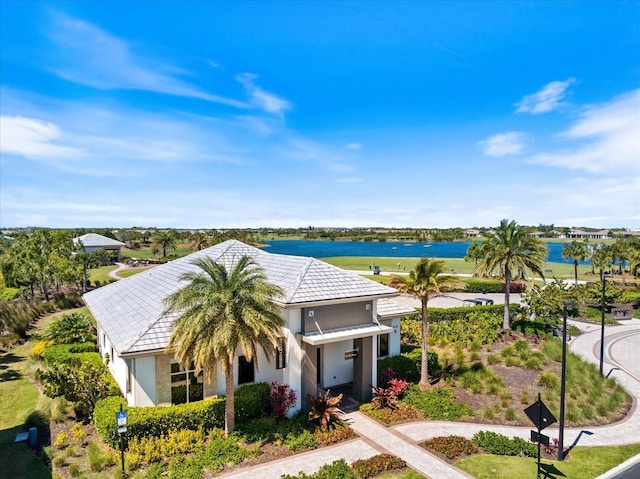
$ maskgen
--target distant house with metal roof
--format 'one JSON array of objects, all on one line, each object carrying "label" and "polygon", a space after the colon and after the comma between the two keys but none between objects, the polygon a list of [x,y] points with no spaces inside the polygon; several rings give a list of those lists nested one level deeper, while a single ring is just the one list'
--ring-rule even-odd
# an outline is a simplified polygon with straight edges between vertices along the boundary
[{"label": "distant house with metal roof", "polygon": [[121,248],[126,245],[123,242],[94,233],[89,233],[72,239],[75,245],[83,245],[85,252],[94,252],[100,249],[103,249],[109,251],[115,251],[117,255],[117,261],[121,261]]},{"label": "distant house with metal roof", "polygon": [[272,299],[279,307],[285,323],[278,346],[268,358],[261,349],[258,356],[259,372],[245,357],[242,350],[237,350],[234,365],[236,387],[246,383],[276,381],[290,385],[297,393],[298,401],[294,411],[300,409],[307,394],[315,395],[319,390],[352,382],[354,399],[365,400],[371,396],[371,385],[376,385],[377,358],[400,354],[400,318],[416,311],[392,300],[398,294],[396,290],[313,258],[273,254],[234,240],[230,240],[92,291],[82,296],[98,324],[98,344],[101,353],[110,355],[109,367],[129,404],[141,406],[166,405],[212,397],[225,392],[225,377],[219,366],[208,383],[202,374],[196,377],[192,371],[181,370],[177,361],[165,351],[177,314],[165,315],[165,298],[187,284],[179,280],[185,272],[200,271],[194,260],[207,257],[230,266],[247,254],[263,270],[268,280],[283,289],[283,296]]}]

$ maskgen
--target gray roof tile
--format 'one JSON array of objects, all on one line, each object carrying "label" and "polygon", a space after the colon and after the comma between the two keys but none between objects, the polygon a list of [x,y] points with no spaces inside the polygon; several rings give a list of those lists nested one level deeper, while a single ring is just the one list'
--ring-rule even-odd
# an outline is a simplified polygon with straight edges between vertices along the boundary
[{"label": "gray roof tile", "polygon": [[166,347],[176,315],[169,316],[163,315],[165,298],[187,284],[179,279],[184,273],[199,270],[192,262],[197,258],[208,257],[217,262],[223,261],[231,267],[241,256],[248,255],[262,268],[268,280],[283,289],[284,297],[275,299],[286,306],[302,305],[307,303],[389,297],[397,294],[395,290],[313,258],[272,254],[234,240],[230,240],[146,271],[87,293],[82,297],[118,352],[123,353],[142,352]]}]

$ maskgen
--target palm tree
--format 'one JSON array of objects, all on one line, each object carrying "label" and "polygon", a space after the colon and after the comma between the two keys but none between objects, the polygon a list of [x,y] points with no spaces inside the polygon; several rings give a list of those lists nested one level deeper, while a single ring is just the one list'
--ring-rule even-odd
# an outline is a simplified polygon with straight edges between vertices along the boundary
[{"label": "palm tree", "polygon": [[410,273],[408,282],[404,277],[400,286],[400,290],[411,294],[421,301],[422,312],[421,313],[422,332],[421,343],[422,352],[421,361],[421,369],[419,385],[423,389],[429,386],[428,373],[428,357],[427,353],[428,343],[428,330],[429,326],[428,317],[428,303],[431,298],[444,295],[446,291],[457,284],[458,282],[454,277],[442,275],[445,269],[445,265],[444,261],[427,258],[422,258]]},{"label": "palm tree", "polygon": [[279,313],[279,309],[272,299],[284,294],[280,288],[268,282],[262,269],[256,265],[249,256],[242,256],[230,269],[208,258],[198,258],[192,263],[199,267],[200,271],[186,273],[181,277],[181,281],[189,281],[188,285],[166,298],[166,314],[179,313],[166,350],[174,354],[184,368],[194,365],[196,375],[203,370],[210,381],[219,361],[225,377],[226,404],[225,409],[225,432],[227,436],[234,428],[234,374],[233,367],[236,350],[241,347],[246,358],[258,367],[257,346],[261,347],[268,360],[273,355],[281,328],[285,324]]},{"label": "palm tree", "polygon": [[577,288],[578,282],[578,265],[579,261],[584,261],[589,257],[589,253],[585,243],[579,242],[574,240],[570,243],[563,246],[562,254],[562,258],[566,260],[572,260],[574,267],[574,273],[575,285]]},{"label": "palm tree", "polygon": [[211,240],[209,236],[205,233],[201,232],[197,232],[192,236],[191,240],[190,247],[200,251],[207,248],[211,246]]},{"label": "palm tree", "polygon": [[483,245],[482,241],[478,240],[474,240],[469,246],[467,250],[466,254],[464,258],[465,261],[474,261],[475,267],[477,267],[478,261],[484,256]]},{"label": "palm tree", "polygon": [[152,238],[152,252],[154,255],[162,251],[162,257],[165,257],[167,250],[174,250],[177,248],[177,244],[175,236],[172,232],[166,232],[160,231],[155,234]]},{"label": "palm tree", "polygon": [[495,232],[491,233],[483,242],[484,255],[479,261],[477,266],[474,270],[474,274],[491,275],[497,270],[499,275],[505,279],[505,299],[503,329],[510,329],[509,318],[509,306],[511,283],[514,272],[518,272],[521,276],[527,268],[544,278],[543,270],[547,255],[547,247],[540,239],[530,236],[527,228],[520,226],[514,221],[510,222],[504,218]]}]

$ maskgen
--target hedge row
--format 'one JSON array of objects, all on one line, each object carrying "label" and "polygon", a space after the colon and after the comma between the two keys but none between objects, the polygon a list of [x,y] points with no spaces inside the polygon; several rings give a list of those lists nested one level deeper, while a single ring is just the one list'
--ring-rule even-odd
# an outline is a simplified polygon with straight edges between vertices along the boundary
[{"label": "hedge row", "polygon": [[[172,430],[196,430],[200,428],[206,430],[224,427],[225,403],[225,398],[221,397],[197,402],[166,407],[127,407],[125,399],[118,397],[107,397],[96,404],[93,417],[96,430],[102,440],[113,447],[117,447],[119,442],[116,424],[116,413],[122,408],[127,411],[128,427],[126,438],[158,437]],[[240,387],[235,393],[235,418],[239,424],[268,414],[270,410],[269,397],[270,387],[269,383],[258,383]]]},{"label": "hedge row", "polygon": [[[393,370],[396,378],[405,380],[412,383],[420,381],[421,359],[422,352],[420,348],[416,348],[409,352],[402,353],[401,355],[389,357],[378,360],[377,368],[378,374],[378,385],[383,384],[383,376],[385,371],[389,368]],[[428,370],[430,376],[438,375],[441,371],[437,353],[430,350],[427,352]]]},{"label": "hedge row", "polygon": [[73,366],[78,366],[83,363],[87,363],[96,366],[104,364],[99,353],[95,352],[95,347],[93,343],[87,342],[85,343],[61,344],[46,347],[42,356],[47,365],[60,364],[67,364]]},{"label": "hedge row", "polygon": [[482,293],[499,293],[504,292],[501,281],[490,280],[470,279],[463,279],[462,282],[467,285],[464,289],[465,292]]},{"label": "hedge row", "polygon": [[[434,323],[443,321],[466,320],[470,312],[486,312],[502,316],[504,312],[504,304],[495,304],[493,305],[487,305],[468,307],[442,308],[429,308],[428,310],[430,323]],[[515,304],[510,304],[510,315],[511,319],[523,312],[522,306]],[[420,320],[421,308],[418,308],[418,315],[413,317],[416,320]]]}]

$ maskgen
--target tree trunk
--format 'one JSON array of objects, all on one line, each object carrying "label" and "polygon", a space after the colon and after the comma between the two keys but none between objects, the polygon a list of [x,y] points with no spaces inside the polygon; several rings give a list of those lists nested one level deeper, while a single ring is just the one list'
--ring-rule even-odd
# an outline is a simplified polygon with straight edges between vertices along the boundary
[{"label": "tree trunk", "polygon": [[578,261],[576,260],[574,260],[574,271],[575,285],[577,288],[578,282]]},{"label": "tree trunk", "polygon": [[421,343],[422,352],[421,357],[421,371],[419,385],[421,389],[425,389],[429,386],[428,367],[428,313],[427,308],[428,304],[427,301],[423,301],[422,306],[421,330],[422,334]]},{"label": "tree trunk", "polygon": [[225,437],[228,437],[235,427],[234,381],[233,368],[233,356],[227,359],[224,372],[225,376],[225,393],[226,397],[225,404]]},{"label": "tree trunk", "polygon": [[511,273],[508,267],[505,271],[505,304],[504,308],[503,329],[506,330],[510,330],[509,304],[510,306],[510,295]]},{"label": "tree trunk", "polygon": [[41,288],[46,301],[50,300],[49,299],[49,295],[48,288],[46,281],[43,279],[41,282]]}]

